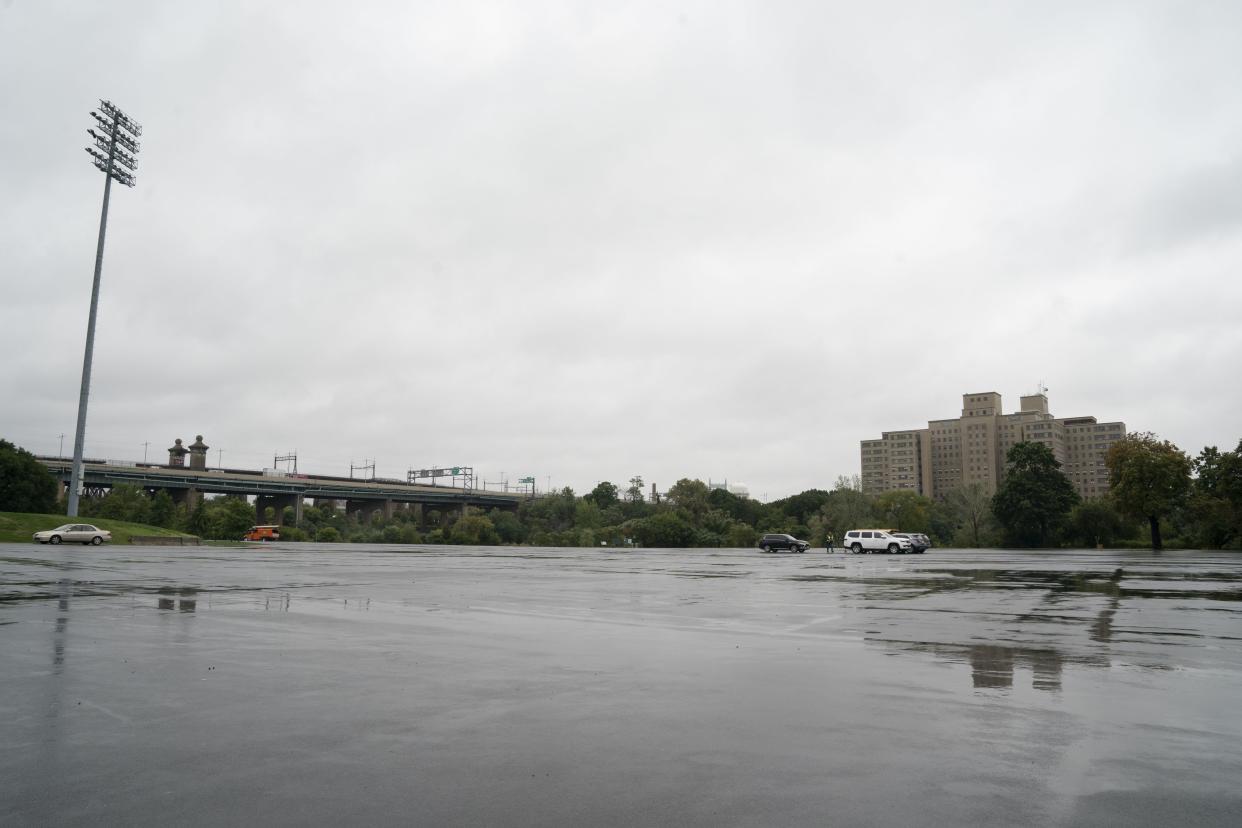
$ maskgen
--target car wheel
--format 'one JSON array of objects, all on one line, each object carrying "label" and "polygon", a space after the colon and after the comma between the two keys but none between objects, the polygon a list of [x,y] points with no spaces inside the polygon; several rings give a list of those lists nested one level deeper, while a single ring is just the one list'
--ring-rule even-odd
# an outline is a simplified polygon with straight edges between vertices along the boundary
[{"label": "car wheel", "polygon": [[899,550],[899,546],[894,543],[890,543],[887,548],[888,554],[897,554]]},{"label": "car wheel", "polygon": [[91,539],[90,543],[93,545],[101,545],[103,541],[102,537],[96,536]]},{"label": "car wheel", "polygon": [[57,535],[54,535],[49,538],[49,543],[54,544],[61,544],[61,537]]},{"label": "car wheel", "polygon": [[861,544],[857,543],[852,545],[851,550],[853,554],[862,554],[862,549]]}]

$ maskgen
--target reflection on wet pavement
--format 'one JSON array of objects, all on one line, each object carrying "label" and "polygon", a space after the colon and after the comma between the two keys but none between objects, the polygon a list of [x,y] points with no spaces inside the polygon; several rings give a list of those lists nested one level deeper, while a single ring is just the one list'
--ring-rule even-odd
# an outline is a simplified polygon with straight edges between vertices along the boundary
[{"label": "reflection on wet pavement", "polygon": [[195,612],[197,608],[197,601],[192,597],[198,594],[197,589],[187,587],[178,589],[170,587],[161,587],[158,591],[158,595],[165,596],[178,595],[183,597],[178,598],[166,597],[160,597],[157,601],[157,607],[162,610],[172,610],[176,609],[182,612],[191,613]]},{"label": "reflection on wet pavement", "polygon": [[[1242,803],[1233,780],[1242,775],[1242,726],[1234,712],[1242,684],[1242,556],[1224,553],[934,551],[924,556],[764,555],[752,550],[374,549],[307,544],[258,550],[0,547],[0,706],[10,724],[12,750],[0,754],[0,824],[142,823],[161,808],[157,790],[203,809],[212,822],[398,821],[551,824],[1101,824],[1107,802],[1117,824],[1167,824],[1171,810],[1125,798],[1139,788],[1194,812],[1196,824],[1234,825]],[[203,784],[228,766],[223,793]]]}]

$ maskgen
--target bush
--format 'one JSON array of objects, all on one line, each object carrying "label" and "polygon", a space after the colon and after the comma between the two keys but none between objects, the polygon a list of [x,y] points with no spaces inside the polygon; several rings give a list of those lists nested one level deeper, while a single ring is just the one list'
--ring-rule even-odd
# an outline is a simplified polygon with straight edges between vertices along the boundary
[{"label": "bush", "polygon": [[707,529],[700,529],[695,532],[693,542],[695,547],[704,548],[714,548],[722,546],[723,541],[720,535]]},{"label": "bush", "polygon": [[661,548],[682,548],[691,546],[694,542],[696,530],[676,513],[666,511],[636,522],[635,532],[642,546]]},{"label": "bush", "polygon": [[341,538],[340,533],[335,527],[329,526],[324,526],[317,530],[314,537],[316,542],[332,543],[339,542]]},{"label": "bush", "polygon": [[282,526],[280,530],[280,537],[282,541],[289,541],[300,542],[308,540],[308,534],[303,530],[295,526]]},{"label": "bush", "polygon": [[738,522],[731,525],[728,530],[726,537],[727,545],[734,548],[746,548],[753,547],[756,543],[759,535],[753,527],[744,523]]},{"label": "bush", "polygon": [[494,545],[499,543],[499,538],[491,521],[486,517],[482,515],[471,514],[461,518],[454,523],[450,531],[450,540],[454,543],[469,545]]}]

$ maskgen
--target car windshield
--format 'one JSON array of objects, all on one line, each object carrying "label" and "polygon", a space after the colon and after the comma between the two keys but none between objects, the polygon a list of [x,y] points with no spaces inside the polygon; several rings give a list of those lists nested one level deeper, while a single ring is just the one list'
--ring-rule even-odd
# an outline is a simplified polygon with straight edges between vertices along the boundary
[{"label": "car windshield", "polygon": [[73,529],[75,525],[68,524],[62,525],[57,527],[50,531],[67,531]]}]

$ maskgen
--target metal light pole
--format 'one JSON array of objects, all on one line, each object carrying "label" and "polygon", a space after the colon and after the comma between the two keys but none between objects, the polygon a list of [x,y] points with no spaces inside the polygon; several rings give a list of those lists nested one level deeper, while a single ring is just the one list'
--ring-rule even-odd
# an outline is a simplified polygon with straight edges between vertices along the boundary
[{"label": "metal light pole", "polygon": [[67,511],[68,517],[77,516],[83,473],[83,458],[85,427],[92,365],[94,339],[110,190],[112,180],[129,187],[135,185],[136,155],[140,148],[136,138],[141,135],[141,127],[108,101],[100,100],[100,112],[91,112],[101,131],[87,129],[95,143],[95,148],[87,147],[86,151],[92,156],[94,165],[105,174],[105,183],[81,383],[74,452]]}]

